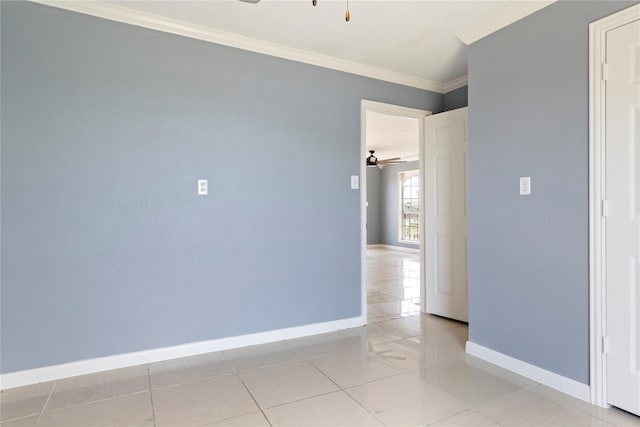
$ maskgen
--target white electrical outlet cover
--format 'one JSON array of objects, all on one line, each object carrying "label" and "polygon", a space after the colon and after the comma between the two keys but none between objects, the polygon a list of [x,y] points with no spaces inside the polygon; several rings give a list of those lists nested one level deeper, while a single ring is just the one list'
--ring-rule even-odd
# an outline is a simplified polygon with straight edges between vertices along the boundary
[{"label": "white electrical outlet cover", "polygon": [[198,187],[197,192],[198,190],[198,195],[208,195],[208,180],[204,179],[199,179],[197,182]]},{"label": "white electrical outlet cover", "polygon": [[520,195],[530,195],[531,193],[531,177],[520,177]]}]

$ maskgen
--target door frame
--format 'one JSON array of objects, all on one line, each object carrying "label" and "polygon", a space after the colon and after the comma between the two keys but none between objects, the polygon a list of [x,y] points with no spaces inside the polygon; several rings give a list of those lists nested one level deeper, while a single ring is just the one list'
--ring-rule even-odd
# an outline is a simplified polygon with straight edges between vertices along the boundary
[{"label": "door frame", "polygon": [[605,160],[604,152],[606,144],[605,133],[605,85],[603,79],[603,66],[606,55],[606,33],[611,30],[640,19],[640,3],[626,9],[591,23],[589,27],[589,280],[590,372],[590,384],[591,404],[603,407],[608,407],[606,392],[606,358],[603,353],[606,334],[606,263],[606,252],[605,247],[606,229],[603,225],[602,204],[605,186]]},{"label": "door frame", "polygon": [[[424,163],[423,143],[424,137],[424,118],[433,113],[429,111],[368,100],[361,100],[361,116],[360,173],[361,239],[361,312],[363,323],[367,324],[367,231],[366,227],[367,219],[367,194],[366,175],[367,167],[364,160],[367,156],[366,136],[366,112],[372,112],[418,119],[419,125],[419,173],[423,175]],[[425,309],[425,282],[424,269],[421,264],[420,281],[420,307],[422,313]],[[420,211],[419,218],[421,224],[419,237],[420,245],[420,261],[422,265],[424,247],[422,243],[424,239],[423,215]]]}]

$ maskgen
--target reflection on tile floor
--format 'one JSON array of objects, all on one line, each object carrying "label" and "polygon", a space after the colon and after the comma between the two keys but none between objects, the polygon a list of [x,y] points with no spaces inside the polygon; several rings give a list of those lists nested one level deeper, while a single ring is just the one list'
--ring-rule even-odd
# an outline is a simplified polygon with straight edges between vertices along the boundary
[{"label": "reflection on tile floor", "polygon": [[595,407],[465,354],[467,328],[465,324],[419,313],[419,265],[416,255],[373,248],[368,255],[370,325],[354,329],[88,375],[3,391],[0,397],[0,423],[1,427],[16,426],[327,426],[432,425],[453,426],[539,426],[640,426],[640,418],[618,410]]},{"label": "reflection on tile floor", "polygon": [[383,248],[370,248],[367,253],[368,309],[368,323],[371,324],[409,316],[417,316],[420,311],[420,271],[419,254],[415,253],[395,251]]}]

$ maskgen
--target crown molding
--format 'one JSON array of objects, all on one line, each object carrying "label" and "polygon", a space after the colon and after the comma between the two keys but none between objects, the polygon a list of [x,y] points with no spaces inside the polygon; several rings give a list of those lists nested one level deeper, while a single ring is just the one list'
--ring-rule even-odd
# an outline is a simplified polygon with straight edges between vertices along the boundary
[{"label": "crown molding", "polygon": [[488,35],[505,27],[558,1],[556,0],[531,0],[519,3],[499,13],[488,19],[473,25],[468,29],[457,34],[458,38],[464,43],[468,45],[473,43]]},{"label": "crown molding", "polygon": [[240,35],[157,15],[142,12],[121,6],[100,1],[80,0],[31,0],[35,3],[89,15],[105,19],[196,39],[232,47],[304,63],[394,83],[444,94],[444,84],[442,83],[358,63],[336,58]]},{"label": "crown molding", "polygon": [[443,86],[443,93],[446,93],[445,94],[454,90],[465,86],[468,85],[468,75],[465,75],[460,77],[444,83]]}]

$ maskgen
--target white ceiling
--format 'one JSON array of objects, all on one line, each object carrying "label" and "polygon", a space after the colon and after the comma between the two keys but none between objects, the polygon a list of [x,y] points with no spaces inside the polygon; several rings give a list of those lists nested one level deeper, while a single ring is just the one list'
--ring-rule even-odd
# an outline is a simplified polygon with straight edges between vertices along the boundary
[{"label": "white ceiling", "polygon": [[366,116],[366,142],[367,150],[375,150],[375,156],[380,160],[397,157],[407,161],[417,160],[419,157],[419,124],[418,119],[390,115],[367,111]]},{"label": "white ceiling", "polygon": [[467,74],[467,48],[456,35],[487,21],[526,1],[419,1],[388,0],[384,1],[349,1],[351,20],[348,24],[344,19],[347,0],[318,0],[318,6],[313,8],[311,0],[295,0],[291,1],[263,0],[257,4],[249,4],[235,0],[183,1],[159,0],[147,1],[123,0],[103,2],[136,11],[197,25],[312,53],[348,61],[429,81],[445,83]]}]

